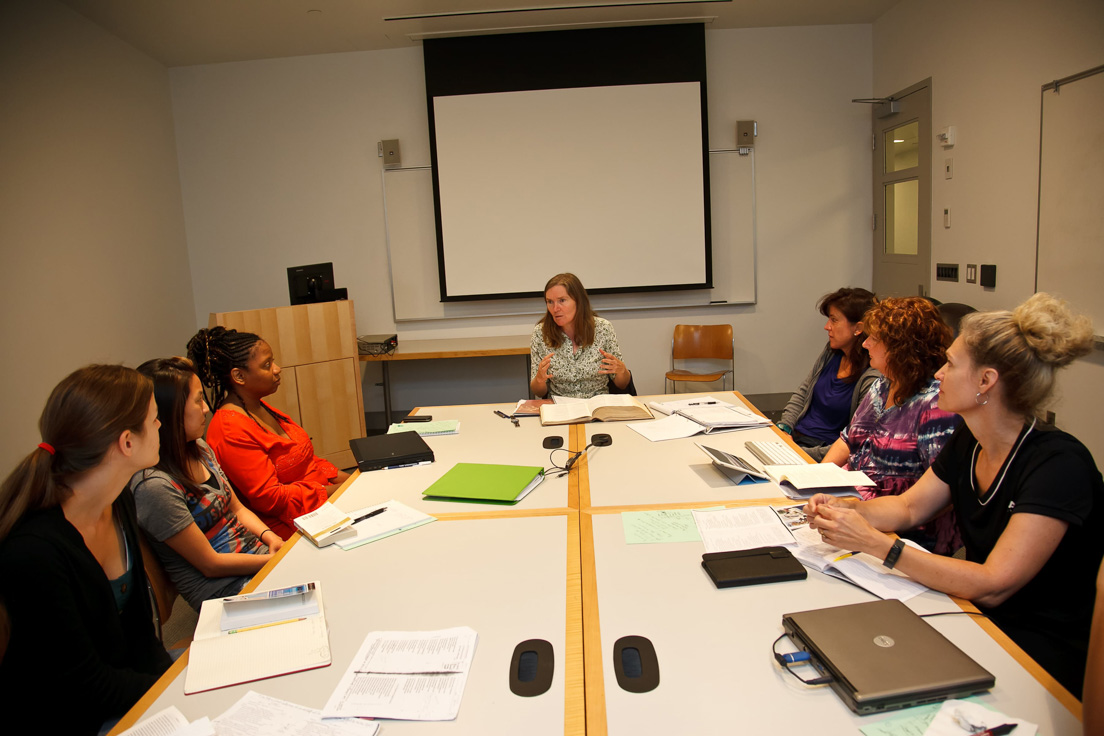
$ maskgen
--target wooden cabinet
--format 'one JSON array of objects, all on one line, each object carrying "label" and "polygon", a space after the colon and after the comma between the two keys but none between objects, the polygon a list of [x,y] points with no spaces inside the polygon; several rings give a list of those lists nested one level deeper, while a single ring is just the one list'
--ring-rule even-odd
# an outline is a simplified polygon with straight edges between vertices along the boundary
[{"label": "wooden cabinet", "polygon": [[260,335],[271,346],[276,363],[282,368],[280,391],[264,400],[299,423],[311,437],[316,454],[343,469],[356,466],[348,440],[365,436],[365,426],[353,302],[339,301],[327,303],[210,314],[209,326],[219,325]]}]

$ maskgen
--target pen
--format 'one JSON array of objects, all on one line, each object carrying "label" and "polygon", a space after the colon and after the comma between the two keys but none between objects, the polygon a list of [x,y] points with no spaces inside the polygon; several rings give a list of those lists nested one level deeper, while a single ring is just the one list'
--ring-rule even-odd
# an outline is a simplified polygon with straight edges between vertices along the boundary
[{"label": "pen", "polygon": [[693,402],[688,404],[688,406],[711,405],[715,405],[719,403],[716,401],[709,401],[705,402]]},{"label": "pen", "polygon": [[498,410],[494,410],[495,414],[502,418],[510,419],[511,417],[503,412]]},{"label": "pen", "polygon": [[1018,724],[1014,723],[1007,723],[984,730],[974,735],[977,736],[1004,736],[1017,728]]},{"label": "pen", "polygon": [[832,562],[840,561],[840,560],[859,554],[858,550],[853,552],[848,552],[841,555],[833,559]]},{"label": "pen", "polygon": [[273,622],[252,626],[234,629],[227,632],[229,634],[233,634],[275,626],[285,624],[306,620],[306,616],[297,618]]},{"label": "pen", "polygon": [[388,507],[382,507],[361,516],[353,520],[353,525],[362,521],[380,514],[386,511]]}]

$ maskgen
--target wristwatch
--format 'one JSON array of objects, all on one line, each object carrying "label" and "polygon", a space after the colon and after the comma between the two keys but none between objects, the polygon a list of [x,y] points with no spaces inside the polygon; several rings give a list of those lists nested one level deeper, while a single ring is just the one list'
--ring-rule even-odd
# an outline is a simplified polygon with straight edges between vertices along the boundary
[{"label": "wristwatch", "polygon": [[890,569],[894,568],[898,561],[905,544],[903,539],[898,538],[893,544],[883,562],[884,566]]}]

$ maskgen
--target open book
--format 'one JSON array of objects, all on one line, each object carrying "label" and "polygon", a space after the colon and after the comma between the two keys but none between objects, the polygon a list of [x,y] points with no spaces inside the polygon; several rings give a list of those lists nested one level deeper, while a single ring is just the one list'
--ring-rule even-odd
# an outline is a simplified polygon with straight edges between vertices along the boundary
[{"label": "open book", "polygon": [[846,471],[832,463],[797,465],[766,465],[763,470],[778,484],[785,495],[795,499],[806,499],[817,493],[827,493],[838,496],[846,496],[861,497],[854,487],[868,487],[876,485],[870,478],[860,471]]},{"label": "open book", "polygon": [[[886,568],[879,559],[865,553],[853,554],[823,542],[817,532],[806,525],[792,530],[797,546],[793,551],[794,556],[806,566],[837,578],[843,579],[867,590],[882,599],[892,598],[905,601],[927,590],[927,587],[913,580],[897,570]],[[905,540],[906,545],[927,553],[924,549],[910,540]]]},{"label": "open book", "polygon": [[204,601],[190,651],[184,686],[185,695],[330,665],[331,655],[319,581],[277,590]]},{"label": "open book", "polygon": [[562,403],[546,404],[539,407],[542,426],[547,426],[602,421],[622,421],[653,419],[651,411],[633,396],[624,394],[601,394],[585,400]]}]

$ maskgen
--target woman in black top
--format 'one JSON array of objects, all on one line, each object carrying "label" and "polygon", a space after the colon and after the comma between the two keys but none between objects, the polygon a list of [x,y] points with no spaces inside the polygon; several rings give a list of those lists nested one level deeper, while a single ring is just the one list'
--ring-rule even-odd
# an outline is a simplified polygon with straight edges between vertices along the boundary
[{"label": "woman in black top", "polygon": [[11,638],[0,666],[0,692],[11,705],[3,717],[5,732],[28,733],[42,731],[44,713],[50,729],[69,734],[95,734],[106,721],[120,718],[165,671],[171,661],[154,633],[150,592],[143,569],[133,499],[125,489],[131,474],[156,463],[159,455],[158,419],[149,379],[123,366],[90,366],[72,373],[53,390],[39,423],[43,442],[17,466],[0,488],[0,597],[10,616]]},{"label": "woman in black top", "polygon": [[[1071,692],[1080,697],[1095,594],[1095,578],[1104,550],[1094,537],[1104,519],[1104,483],[1089,451],[1070,434],[1040,426],[1033,416],[1053,390],[1055,371],[1092,348],[1092,325],[1085,317],[1074,317],[1063,303],[1045,294],[1037,294],[1012,312],[975,313],[964,317],[960,336],[947,352],[947,363],[935,376],[940,379],[939,408],[962,415],[964,422],[927,472],[905,494],[860,502],[817,494],[806,508],[825,541],[838,547],[870,553],[931,588],[969,599]],[[931,555],[905,547],[883,532],[911,528],[932,518],[953,504],[966,553],[966,560]]]}]

